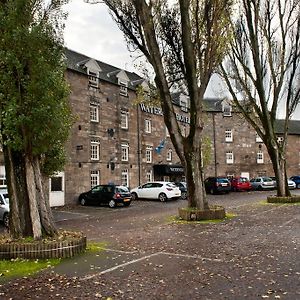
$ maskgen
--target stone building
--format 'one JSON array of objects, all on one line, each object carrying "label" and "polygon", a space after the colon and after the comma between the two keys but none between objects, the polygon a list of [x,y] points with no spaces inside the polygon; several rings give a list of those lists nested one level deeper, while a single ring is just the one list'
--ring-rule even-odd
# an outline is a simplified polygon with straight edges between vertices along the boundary
[{"label": "stone building", "polygon": [[[137,104],[137,87],[142,86],[144,90],[148,89],[147,82],[137,74],[123,70],[70,50],[66,49],[67,68],[66,79],[70,86],[71,93],[69,99],[75,119],[67,145],[68,161],[63,172],[59,173],[50,179],[50,206],[57,206],[77,203],[79,194],[98,184],[114,183],[124,185],[132,188],[151,180],[184,180],[184,173],[165,126],[161,109],[157,107],[150,107],[142,103]],[[217,99],[205,99],[204,108],[206,114],[204,132],[209,141],[210,161],[205,167],[205,176],[245,176],[249,178],[261,175],[273,175],[272,166],[264,145],[251,127],[242,117],[240,113],[232,110],[230,103]],[[291,121],[288,140],[287,163],[288,176],[300,175],[300,121]],[[173,94],[174,107],[183,135],[187,135],[189,131],[189,99],[181,93]],[[5,187],[5,172],[3,159],[0,155],[0,184]],[[279,120],[277,133],[280,140],[281,123]]]}]

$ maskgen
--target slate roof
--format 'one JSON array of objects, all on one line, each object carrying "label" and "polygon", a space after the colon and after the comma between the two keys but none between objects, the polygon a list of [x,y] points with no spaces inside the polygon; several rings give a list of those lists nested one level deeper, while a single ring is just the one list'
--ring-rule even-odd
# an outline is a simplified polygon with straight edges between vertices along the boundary
[{"label": "slate roof", "polygon": [[[289,122],[289,126],[288,133],[291,135],[300,135],[300,121],[298,120],[290,120]],[[284,120],[277,120],[275,125],[275,129],[276,133],[282,134],[283,132],[284,124]]]},{"label": "slate roof", "polygon": [[[69,69],[86,75],[87,73],[83,65],[93,58],[87,56],[74,51],[67,48],[65,48],[65,52],[67,67]],[[113,84],[118,84],[118,79],[116,76],[122,69],[113,66],[98,60],[95,59],[102,71],[103,72],[99,72],[99,77],[101,80],[109,82]],[[135,89],[137,85],[143,83],[144,79],[135,73],[124,70],[130,80],[128,84],[128,89]]]}]

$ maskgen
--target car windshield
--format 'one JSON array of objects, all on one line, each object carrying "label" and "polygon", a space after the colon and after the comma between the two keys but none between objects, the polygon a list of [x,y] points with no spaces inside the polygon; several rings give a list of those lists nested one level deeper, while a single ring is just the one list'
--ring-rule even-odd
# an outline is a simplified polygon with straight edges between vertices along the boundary
[{"label": "car windshield", "polygon": [[222,183],[228,183],[228,179],[224,178],[219,178],[218,177],[217,182]]},{"label": "car windshield", "polygon": [[125,186],[118,186],[116,189],[117,192],[126,193],[130,192],[129,191],[129,189]]},{"label": "car windshield", "polygon": [[267,177],[263,177],[263,181],[266,182],[272,182],[273,180],[271,178]]}]

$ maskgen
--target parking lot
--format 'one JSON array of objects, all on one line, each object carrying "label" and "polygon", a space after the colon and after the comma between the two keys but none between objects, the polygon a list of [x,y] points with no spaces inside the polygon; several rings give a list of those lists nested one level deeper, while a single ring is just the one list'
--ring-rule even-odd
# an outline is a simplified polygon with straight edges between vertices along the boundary
[{"label": "parking lot", "polygon": [[[208,195],[210,204],[223,204],[227,211],[236,214],[235,218],[220,223],[198,224],[175,224],[170,221],[172,216],[176,215],[178,207],[186,205],[185,200],[180,200],[163,203],[156,201],[134,201],[130,207],[120,207],[113,209],[106,207],[78,207],[67,210],[62,208],[53,210],[58,227],[70,230],[82,230],[87,236],[89,241],[106,242],[105,250],[95,254],[85,255],[66,261],[55,268],[53,273],[48,272],[36,277],[20,280],[14,283],[14,292],[9,291],[9,285],[2,287],[5,299],[31,299],[46,298],[50,292],[58,299],[106,299],[110,296],[114,299],[300,299],[300,267],[299,256],[300,234],[300,205],[270,205],[265,203],[266,196],[273,192],[242,192],[225,195]],[[28,290],[18,289],[21,285],[32,286]],[[51,288],[41,283],[51,279]],[[300,189],[292,192],[299,195]]]}]

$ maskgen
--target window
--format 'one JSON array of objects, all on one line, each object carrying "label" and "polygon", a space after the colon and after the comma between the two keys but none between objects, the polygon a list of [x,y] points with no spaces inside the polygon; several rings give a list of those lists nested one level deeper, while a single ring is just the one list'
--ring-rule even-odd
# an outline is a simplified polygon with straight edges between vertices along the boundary
[{"label": "window", "polygon": [[146,162],[148,163],[152,163],[152,147],[148,146],[147,148],[146,146]]},{"label": "window", "polygon": [[100,184],[100,171],[98,170],[94,170],[92,171],[91,172],[91,188],[92,188]]},{"label": "window", "polygon": [[51,177],[51,186],[50,188],[51,192],[57,191],[61,191],[63,190],[62,187],[62,177]]},{"label": "window", "polygon": [[99,86],[98,76],[97,73],[90,71],[88,71],[89,87],[96,88],[100,87]]},{"label": "window", "polygon": [[172,149],[169,149],[167,153],[167,157],[166,160],[168,161],[172,161]]},{"label": "window", "polygon": [[147,119],[145,119],[145,132],[147,133],[151,133],[152,129],[152,127],[151,120]]},{"label": "window", "polygon": [[6,180],[6,176],[4,174],[0,174],[0,187],[6,187],[7,185]]},{"label": "window", "polygon": [[121,178],[121,183],[123,186],[127,186],[128,188],[129,184],[129,178],[128,169],[124,169],[123,171],[122,169]]},{"label": "window", "polygon": [[224,117],[228,117],[232,116],[232,109],[230,105],[226,104],[224,104],[223,107],[223,115]]},{"label": "window", "polygon": [[127,82],[119,80],[120,88],[120,95],[124,96],[128,96],[127,84],[128,86]]},{"label": "window", "polygon": [[92,104],[90,104],[90,118],[91,122],[99,122],[99,112],[98,105]]},{"label": "window", "polygon": [[188,112],[188,107],[189,103],[188,102],[188,98],[186,97],[180,97],[180,107],[182,111],[187,112]]},{"label": "window", "polygon": [[99,160],[100,156],[100,144],[98,140],[91,140],[91,160]]},{"label": "window", "polygon": [[277,137],[277,141],[279,144],[283,143],[284,139],[281,135],[280,137]]},{"label": "window", "polygon": [[257,164],[263,164],[264,162],[264,156],[262,151],[258,151],[257,154]]},{"label": "window", "polygon": [[260,136],[256,133],[256,142],[258,143],[262,143],[263,142]]},{"label": "window", "polygon": [[128,161],[129,157],[129,145],[127,144],[121,144],[121,160],[124,161]]},{"label": "window", "polygon": [[121,128],[124,129],[128,129],[128,112],[122,111],[121,112]]},{"label": "window", "polygon": [[234,160],[233,152],[231,151],[227,151],[226,154],[226,163],[229,164],[233,164]]},{"label": "window", "polygon": [[225,130],[225,142],[233,142],[233,134],[232,130]]},{"label": "window", "polygon": [[146,174],[146,181],[149,182],[153,181],[152,170],[148,170]]}]

